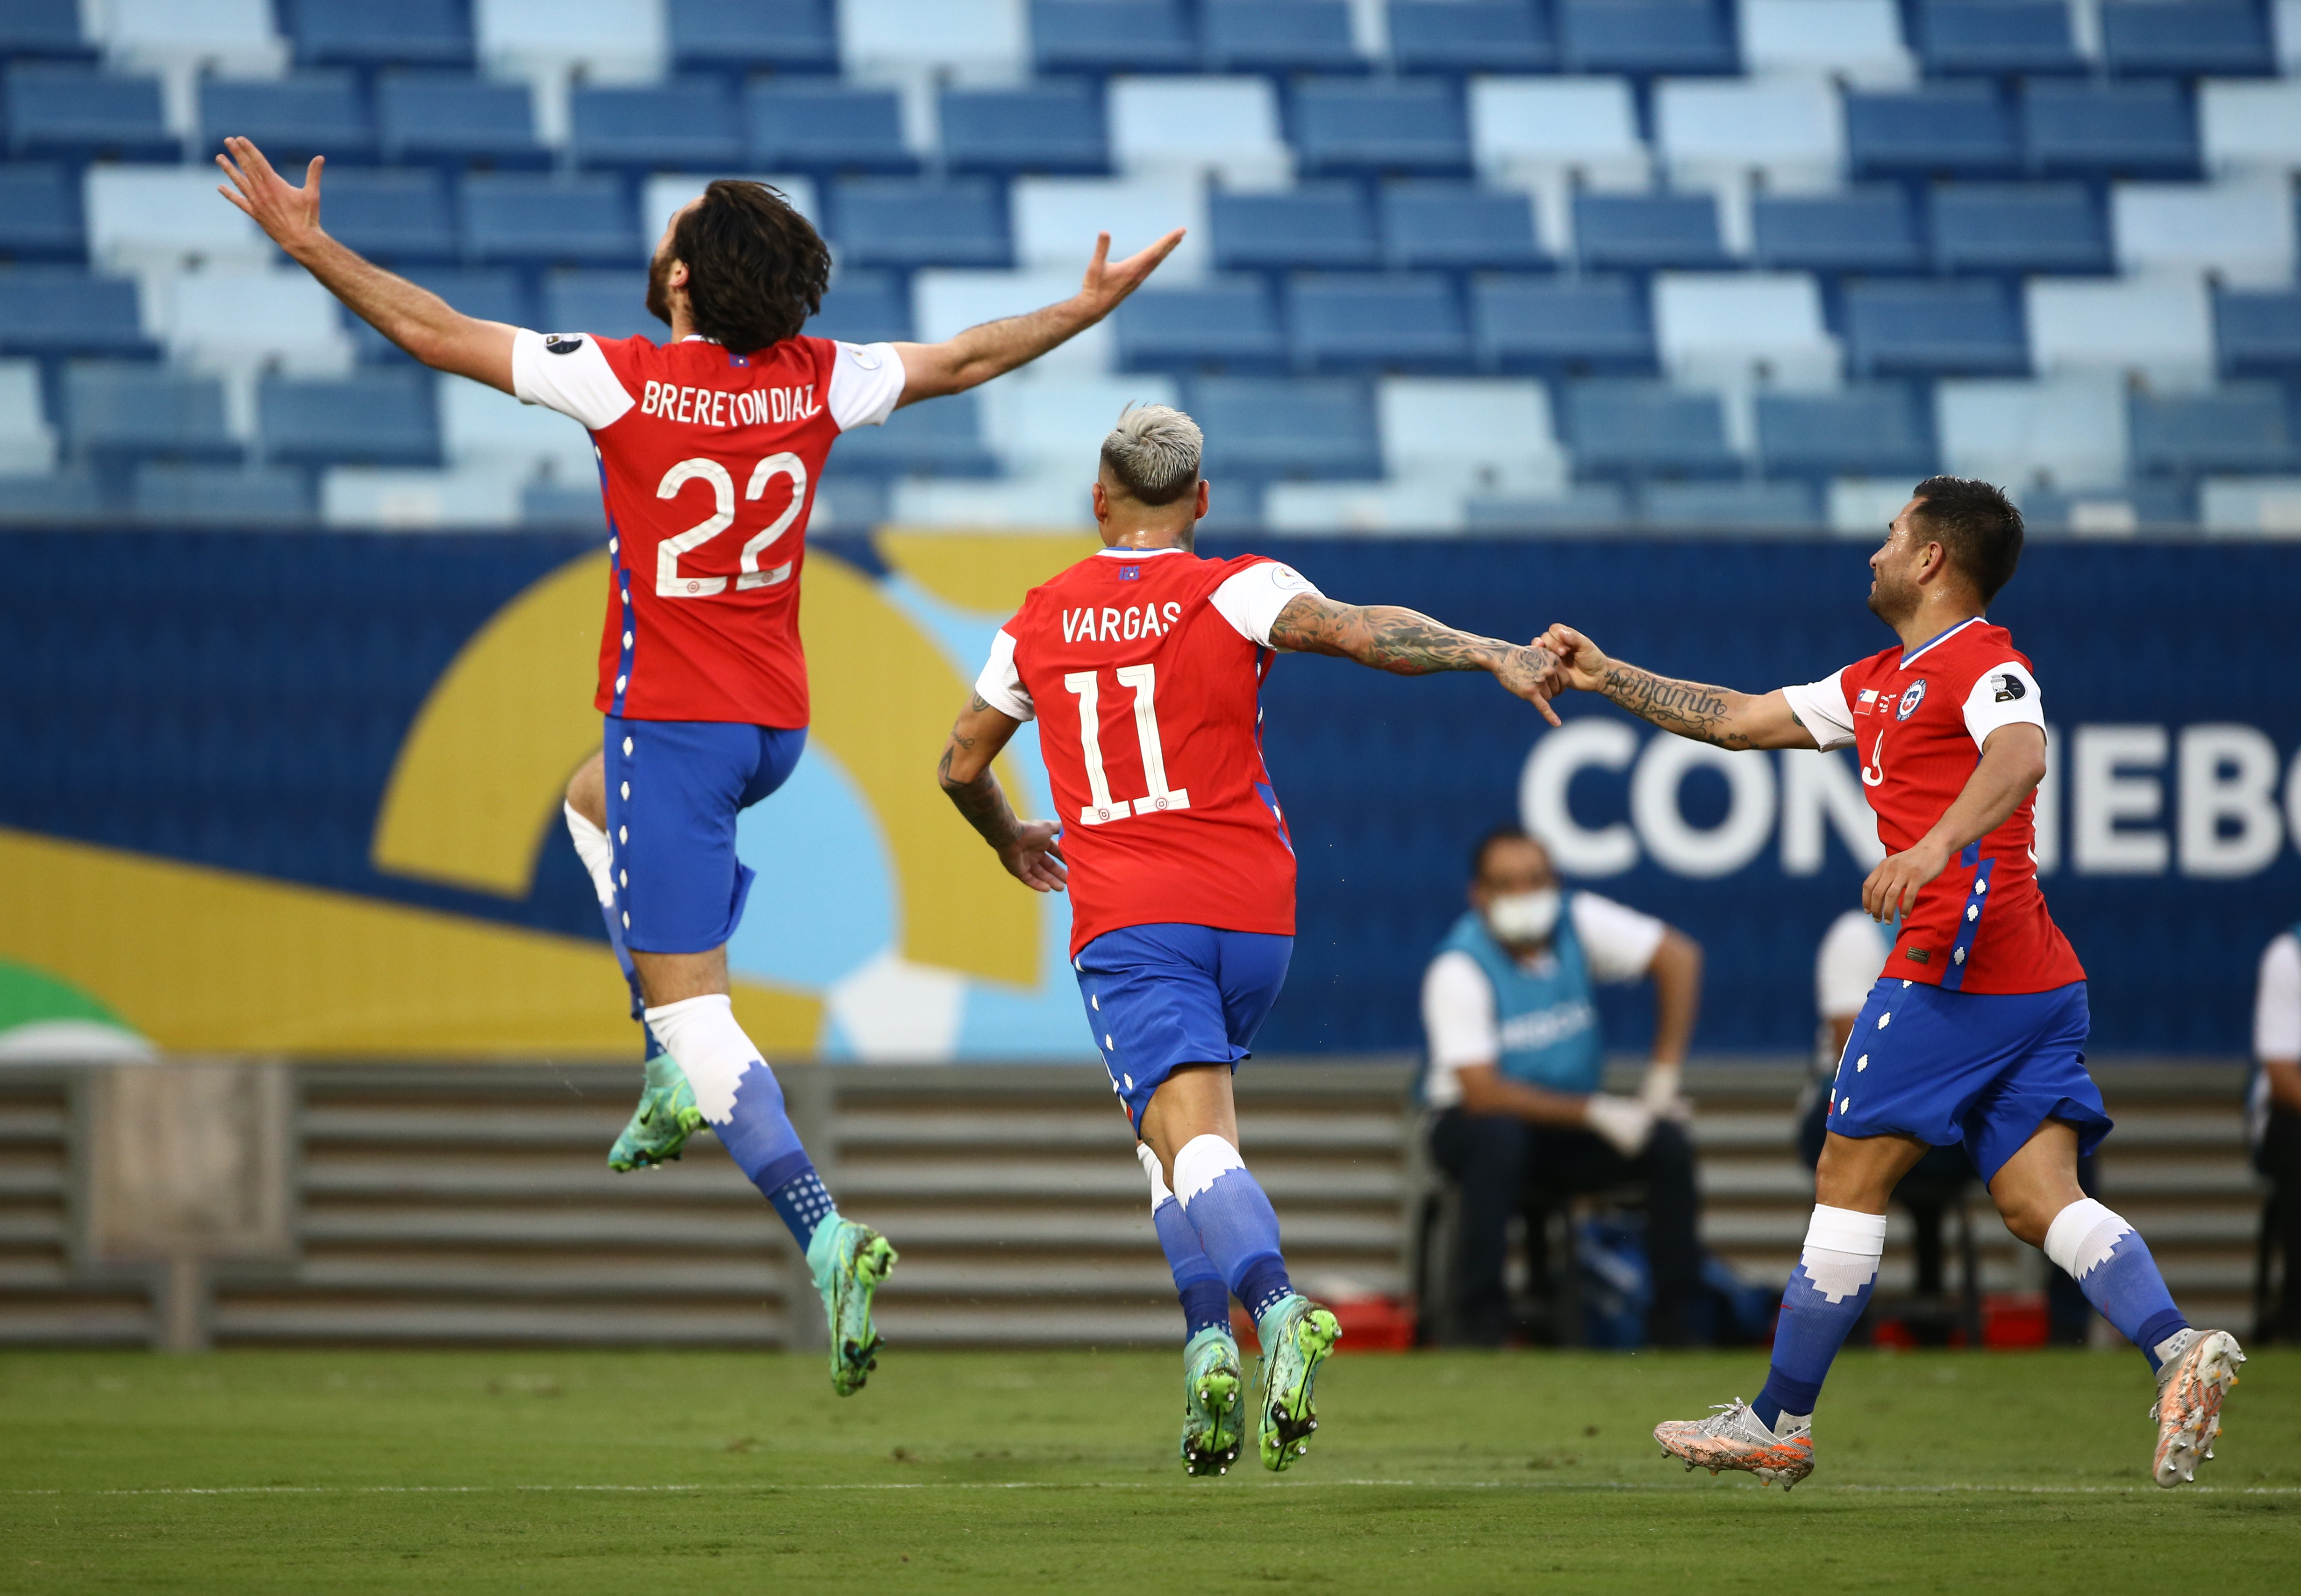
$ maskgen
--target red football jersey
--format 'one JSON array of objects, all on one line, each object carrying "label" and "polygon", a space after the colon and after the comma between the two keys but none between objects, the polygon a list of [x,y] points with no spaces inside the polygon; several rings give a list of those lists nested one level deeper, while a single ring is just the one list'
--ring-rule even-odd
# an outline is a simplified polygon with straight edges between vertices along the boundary
[{"label": "red football jersey", "polygon": [[738,722],[793,730],[808,724],[808,690],[798,617],[807,516],[831,446],[844,427],[883,422],[902,393],[903,368],[891,346],[858,347],[800,336],[745,355],[699,337],[660,347],[647,339],[519,332],[514,348],[516,395],[574,417],[592,431],[610,526],[611,583],[600,652],[597,708],[636,719]]},{"label": "red football jersey", "polygon": [[[2009,723],[2045,723],[2036,679],[2005,630],[1976,616],[1912,650],[1892,648],[1817,683],[1784,689],[1799,718],[1824,748],[1854,747],[1882,843],[1889,854],[1907,849],[1931,830],[1970,781],[1987,735]],[[1994,831],[1954,856],[1942,875],[1923,889],[1888,953],[1884,974],[1970,993],[2042,992],[2086,978],[2074,951],[2049,914],[2036,876],[2033,794]]]},{"label": "red football jersey", "polygon": [[1317,589],[1289,567],[1257,556],[1217,562],[1172,549],[1100,551],[1032,591],[998,638],[976,689],[987,703],[1018,719],[1036,719],[1069,872],[1073,955],[1100,934],[1131,925],[1173,922],[1284,936],[1294,933],[1295,857],[1260,748],[1259,689],[1273,658],[1268,629],[1289,600]]}]

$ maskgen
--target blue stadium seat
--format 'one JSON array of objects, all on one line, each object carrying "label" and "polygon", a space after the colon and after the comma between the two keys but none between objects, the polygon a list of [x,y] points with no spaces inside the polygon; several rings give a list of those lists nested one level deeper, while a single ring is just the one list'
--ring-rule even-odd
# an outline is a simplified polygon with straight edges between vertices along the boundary
[{"label": "blue stadium seat", "polygon": [[1103,106],[1099,86],[1057,80],[1008,90],[947,90],[941,97],[940,120],[942,155],[949,170],[960,172],[1020,173],[1099,173],[1109,170],[1109,155]]},{"label": "blue stadium seat", "polygon": [[1379,199],[1385,263],[1396,269],[1526,270],[1546,264],[1535,233],[1531,204],[1525,193],[1446,182],[1402,182],[1385,186]]},{"label": "blue stadium seat", "polygon": [[2129,456],[2136,472],[2184,477],[2213,472],[2274,472],[2299,466],[2287,393],[2273,382],[2247,382],[2199,394],[2158,395],[2140,390],[2129,395]]},{"label": "blue stadium seat", "polygon": [[474,263],[624,264],[645,258],[647,251],[637,232],[629,197],[620,181],[610,176],[560,177],[524,173],[475,173],[464,179],[460,194],[462,230],[466,258]]},{"label": "blue stadium seat", "polygon": [[744,150],[733,98],[723,81],[707,77],[684,79],[654,87],[577,88],[571,96],[572,146],[579,166],[637,171],[726,169],[740,163]]},{"label": "blue stadium seat", "polygon": [[1638,492],[1639,522],[1645,526],[1675,531],[1784,531],[1818,529],[1824,522],[1814,486],[1801,480],[1721,480],[1646,482]]},{"label": "blue stadium seat", "polygon": [[311,70],[275,80],[206,79],[199,88],[199,116],[204,146],[211,153],[221,150],[225,136],[241,136],[254,140],[282,171],[289,171],[320,155],[337,163],[372,161],[377,154],[377,138],[353,73],[342,69]]},{"label": "blue stadium seat", "polygon": [[1035,63],[1041,72],[1192,71],[1202,60],[1198,38],[1183,0],[1032,0],[1030,25]]},{"label": "blue stadium seat", "polygon": [[69,169],[47,163],[0,164],[0,256],[13,261],[82,260],[86,252],[79,183]]},{"label": "blue stadium seat", "polygon": [[474,51],[467,0],[294,0],[283,8],[298,62],[318,65],[470,67]]},{"label": "blue stadium seat", "polygon": [[1349,71],[1364,70],[1368,63],[1356,49],[1347,0],[1204,0],[1201,9],[1205,65],[1213,71]]},{"label": "blue stadium seat", "polygon": [[858,344],[911,340],[914,336],[910,297],[900,276],[890,272],[841,269],[835,276],[816,314],[804,329],[807,335]]},{"label": "blue stadium seat", "polygon": [[1638,76],[1732,73],[1737,70],[1738,54],[1734,20],[1723,0],[1560,0],[1559,21],[1560,64],[1569,71]]},{"label": "blue stadium seat", "polygon": [[1364,384],[1347,379],[1282,379],[1245,376],[1207,376],[1191,382],[1184,406],[1205,430],[1205,473],[1220,487],[1226,478],[1250,481],[1293,478],[1365,479],[1381,475],[1380,443],[1373,406]]},{"label": "blue stadium seat", "polygon": [[2283,289],[2263,291],[2223,289],[2215,294],[2216,340],[2222,371],[2230,375],[2280,375],[2301,380],[2301,292]]},{"label": "blue stadium seat", "polygon": [[91,362],[67,366],[63,378],[63,424],[68,451],[75,456],[107,464],[141,458],[231,461],[240,458],[241,447],[229,431],[222,384],[217,378],[197,376],[141,363]]},{"label": "blue stadium seat", "polygon": [[12,478],[6,494],[0,494],[0,523],[48,527],[66,525],[116,524],[120,514],[117,506],[106,504],[103,489],[96,478],[83,468],[48,475]]},{"label": "blue stadium seat", "polygon": [[1471,288],[1473,330],[1482,363],[1504,372],[1544,374],[1629,373],[1652,372],[1656,363],[1655,341],[1644,294],[1634,280],[1620,277],[1585,276],[1571,278],[1527,277],[1491,278],[1476,280]]},{"label": "blue stadium seat", "polygon": [[1728,442],[1722,403],[1712,394],[1679,389],[1662,382],[1639,380],[1592,379],[1567,384],[1561,430],[1581,474],[1616,478],[1728,476],[1740,474],[1744,465]]},{"label": "blue stadium seat", "polygon": [[1317,372],[1370,373],[1386,372],[1461,372],[1469,366],[1470,345],[1463,313],[1451,280],[1439,274],[1333,274],[1302,275],[1290,285],[1286,299],[1291,352],[1298,368]]},{"label": "blue stadium seat", "polygon": [[555,330],[588,333],[605,338],[644,337],[659,345],[669,341],[669,330],[646,309],[647,273],[643,269],[556,271],[544,280],[541,297],[544,325]]},{"label": "blue stadium seat", "polygon": [[1919,0],[1912,38],[1929,73],[2004,74],[2076,73],[2085,67],[2073,42],[2068,0]]},{"label": "blue stadium seat", "polygon": [[1829,194],[1809,196],[1756,195],[1753,204],[1753,259],[1761,267],[1835,272],[1905,272],[1927,270],[1929,263],[1907,190],[1896,184],[1869,184]]},{"label": "blue stadium seat", "polygon": [[2111,273],[2114,267],[2106,221],[2097,193],[2091,186],[2079,183],[1950,183],[1935,186],[1929,196],[1935,263],[1943,272],[2033,272]]},{"label": "blue stadium seat", "polygon": [[1861,281],[1847,285],[1844,309],[1849,370],[1857,376],[1963,374],[2020,375],[2029,371],[2028,349],[2018,298],[2008,285],[1996,280],[1943,281]]},{"label": "blue stadium seat", "polygon": [[1919,389],[1902,384],[1878,382],[1822,394],[1760,394],[1754,405],[1760,460],[1768,474],[1820,479],[1840,476],[1904,476],[1914,480],[1931,474],[1937,467],[1930,405]]},{"label": "blue stadium seat", "polygon": [[377,83],[376,95],[381,147],[386,162],[428,162],[505,168],[544,167],[549,163],[550,154],[536,138],[530,88],[525,84],[489,81],[460,74],[439,72],[386,73]]},{"label": "blue stadium seat", "polygon": [[982,438],[978,395],[965,393],[898,410],[883,427],[855,429],[842,435],[836,455],[837,469],[843,474],[882,478],[930,473],[941,476],[987,477],[997,473],[998,461]]},{"label": "blue stadium seat", "polygon": [[1358,184],[1332,180],[1302,184],[1291,191],[1267,194],[1213,193],[1209,200],[1211,244],[1216,264],[1225,269],[1329,269],[1370,268],[1379,263],[1380,251],[1370,211]]},{"label": "blue stadium seat", "polygon": [[6,72],[5,93],[9,152],[15,156],[54,156],[79,159],[173,161],[180,155],[180,142],[166,126],[160,84],[156,79],[111,74],[81,66],[33,62],[12,63]]},{"label": "blue stadium seat", "polygon": [[2103,58],[2113,72],[2121,76],[2272,75],[2278,71],[2267,7],[2258,0],[2109,0],[2100,6]]},{"label": "blue stadium seat", "polygon": [[1285,363],[1286,344],[1268,283],[1258,275],[1216,279],[1185,288],[1147,288],[1121,304],[1112,319],[1119,365],[1129,371],[1260,372],[1278,371]]},{"label": "blue stadium seat", "polygon": [[994,182],[983,179],[963,179],[942,183],[889,178],[846,179],[837,185],[833,214],[842,261],[856,264],[901,267],[926,265],[1004,267],[1010,263],[1011,250],[1002,192]]},{"label": "blue stadium seat", "polygon": [[420,262],[451,262],[460,255],[454,219],[442,174],[431,168],[354,168],[328,171],[323,182],[325,224],[330,234],[360,254],[392,264]]},{"label": "blue stadium seat", "polygon": [[837,28],[829,0],[668,0],[665,21],[671,57],[675,68],[744,74],[758,70],[836,71],[839,63]]},{"label": "blue stadium seat", "polygon": [[[536,321],[522,274],[514,269],[417,266],[401,269],[402,276],[440,297],[456,310],[481,320],[498,322],[517,327],[532,326]],[[347,314],[356,350],[361,361],[406,362],[410,359],[365,322]]]},{"label": "blue stadium seat", "polygon": [[2023,158],[2019,127],[2013,110],[1993,86],[1984,83],[1935,83],[1912,91],[1850,92],[1844,97],[1849,163],[1856,177],[1983,177],[2015,175],[2021,170]]},{"label": "blue stadium seat", "polygon": [[439,430],[434,407],[435,380],[430,372],[412,367],[369,369],[344,378],[269,377],[258,385],[255,413],[264,455],[269,460],[303,465],[348,464],[388,465],[431,465],[440,458]]},{"label": "blue stadium seat", "polygon": [[1576,255],[1586,267],[1645,269],[1722,267],[1728,263],[1720,235],[1715,200],[1709,194],[1584,194],[1575,195],[1573,205]]},{"label": "blue stadium seat", "polygon": [[129,280],[94,276],[77,267],[29,266],[0,271],[0,353],[39,355],[144,355],[157,352],[143,328],[137,284]]},{"label": "blue stadium seat", "polygon": [[96,53],[81,34],[77,7],[53,0],[0,0],[0,57],[62,60],[90,60]]},{"label": "blue stadium seat", "polygon": [[2028,165],[2039,174],[2104,177],[2195,177],[2199,168],[2199,143],[2194,104],[2185,86],[2171,82],[2144,80],[2108,83],[2078,80],[2035,79],[2025,85],[2021,107]]},{"label": "blue stadium seat", "polygon": [[1529,0],[1391,0],[1388,9],[1388,36],[1393,66],[1401,72],[1492,73],[1543,71],[1556,67],[1557,49],[1547,8]]},{"label": "blue stadium seat", "polygon": [[1293,96],[1293,142],[1306,172],[1468,176],[1471,155],[1468,123],[1460,94],[1452,83],[1408,80],[1372,80],[1309,81],[1298,86]]},{"label": "blue stadium seat", "polygon": [[1473,533],[1521,533],[1533,531],[1580,532],[1613,531],[1628,527],[1634,520],[1625,487],[1614,482],[1573,483],[1562,495],[1535,497],[1477,494],[1466,497],[1463,504],[1464,531]]},{"label": "blue stadium seat", "polygon": [[755,84],[747,96],[749,163],[763,171],[908,172],[917,170],[917,159],[904,143],[899,96],[892,90],[849,88],[834,81],[781,80]]},{"label": "blue stadium seat", "polygon": [[317,519],[310,481],[304,472],[284,466],[243,468],[227,465],[147,462],[136,467],[130,496],[130,509],[138,522],[159,527],[289,527],[310,524]]}]

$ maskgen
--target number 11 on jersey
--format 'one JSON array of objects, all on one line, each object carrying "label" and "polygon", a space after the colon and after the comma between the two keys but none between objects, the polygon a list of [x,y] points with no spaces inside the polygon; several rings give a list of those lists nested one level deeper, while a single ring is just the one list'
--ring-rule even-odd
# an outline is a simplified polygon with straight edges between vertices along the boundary
[{"label": "number 11 on jersey", "polygon": [[1115,674],[1119,685],[1134,689],[1134,715],[1141,758],[1149,790],[1144,798],[1130,800],[1112,798],[1100,745],[1099,673],[1092,671],[1066,673],[1063,685],[1079,698],[1081,741],[1091,800],[1079,813],[1082,824],[1094,825],[1148,813],[1189,808],[1188,791],[1168,788],[1155,703],[1156,666],[1148,663],[1116,668]]}]

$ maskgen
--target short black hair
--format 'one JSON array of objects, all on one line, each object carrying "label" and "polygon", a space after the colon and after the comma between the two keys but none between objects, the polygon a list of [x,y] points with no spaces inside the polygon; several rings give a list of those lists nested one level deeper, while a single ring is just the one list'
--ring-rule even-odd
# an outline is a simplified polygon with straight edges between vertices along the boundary
[{"label": "short black hair", "polygon": [[1482,877],[1487,857],[1494,848],[1507,842],[1527,842],[1540,848],[1541,843],[1521,826],[1511,823],[1494,826],[1482,836],[1472,849],[1469,857],[1471,878],[1475,881]]},{"label": "short black hair", "polygon": [[1918,484],[1912,493],[1919,505],[1912,516],[1920,532],[1944,544],[1953,563],[1976,588],[1984,605],[1988,604],[2015,574],[2025,539],[2021,513],[1999,488],[1982,480],[1937,474]]},{"label": "short black hair", "polygon": [[831,254],[818,233],[778,189],[755,181],[720,179],[707,185],[700,203],[681,215],[673,231],[672,253],[689,268],[688,295],[696,331],[738,353],[755,351],[797,335],[819,307],[830,276]]}]

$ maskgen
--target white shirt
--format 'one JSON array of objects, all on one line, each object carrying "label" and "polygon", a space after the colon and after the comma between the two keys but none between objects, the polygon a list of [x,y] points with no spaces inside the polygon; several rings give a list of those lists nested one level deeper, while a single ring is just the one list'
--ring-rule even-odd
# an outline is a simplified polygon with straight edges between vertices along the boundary
[{"label": "white shirt", "polygon": [[[522,329],[515,332],[513,356],[514,391],[522,402],[554,409],[597,432],[617,421],[636,404],[599,348],[596,337],[581,334],[545,334]],[[901,397],[906,378],[899,354],[891,344],[841,345],[833,368],[827,398],[827,409],[841,430],[884,422]],[[687,341],[706,341],[692,334]]]},{"label": "white shirt", "polygon": [[[1966,726],[1979,749],[1992,732],[2009,723],[2029,723],[2045,729],[2039,690],[2034,676],[2017,661],[2009,659],[1990,667],[1977,679],[1962,706]],[[1853,715],[1842,686],[1843,670],[1815,682],[1784,687],[1782,690],[1795,715],[1824,751],[1851,746],[1854,740]]]},{"label": "white shirt", "polygon": [[2254,1052],[2256,1059],[2289,1062],[2301,1060],[2301,941],[2289,931],[2272,939],[2263,952],[2259,965],[2254,1025]]},{"label": "white shirt", "polygon": [[[1466,952],[1450,948],[1432,960],[1422,987],[1422,1012],[1429,1056],[1425,1098],[1434,1108],[1452,1107],[1462,1101],[1459,1073],[1464,1066],[1496,1064],[1502,1050],[1493,983],[1478,963]],[[1601,983],[1624,983],[1641,979],[1649,970],[1667,929],[1663,921],[1589,892],[1577,890],[1568,903],[1591,979]],[[1556,956],[1545,950],[1523,962],[1525,969],[1536,973]]]},{"label": "white shirt", "polygon": [[[1287,604],[1301,595],[1318,596],[1318,590],[1290,565],[1264,560],[1228,578],[1209,597],[1210,605],[1239,634],[1259,647],[1270,648],[1270,630]],[[1034,719],[1034,706],[1013,661],[1017,639],[1003,628],[994,637],[990,656],[975,684],[975,692],[988,705],[1018,722]],[[1187,553],[1180,548],[1105,548],[1096,556],[1137,563],[1146,558]]]},{"label": "white shirt", "polygon": [[1882,972],[1893,941],[1893,931],[1858,909],[1846,911],[1831,924],[1820,945],[1816,960],[1815,990],[1819,1024],[1816,1045],[1818,1068],[1824,1073],[1834,1072],[1837,1053],[1831,1021],[1857,1017]]}]

